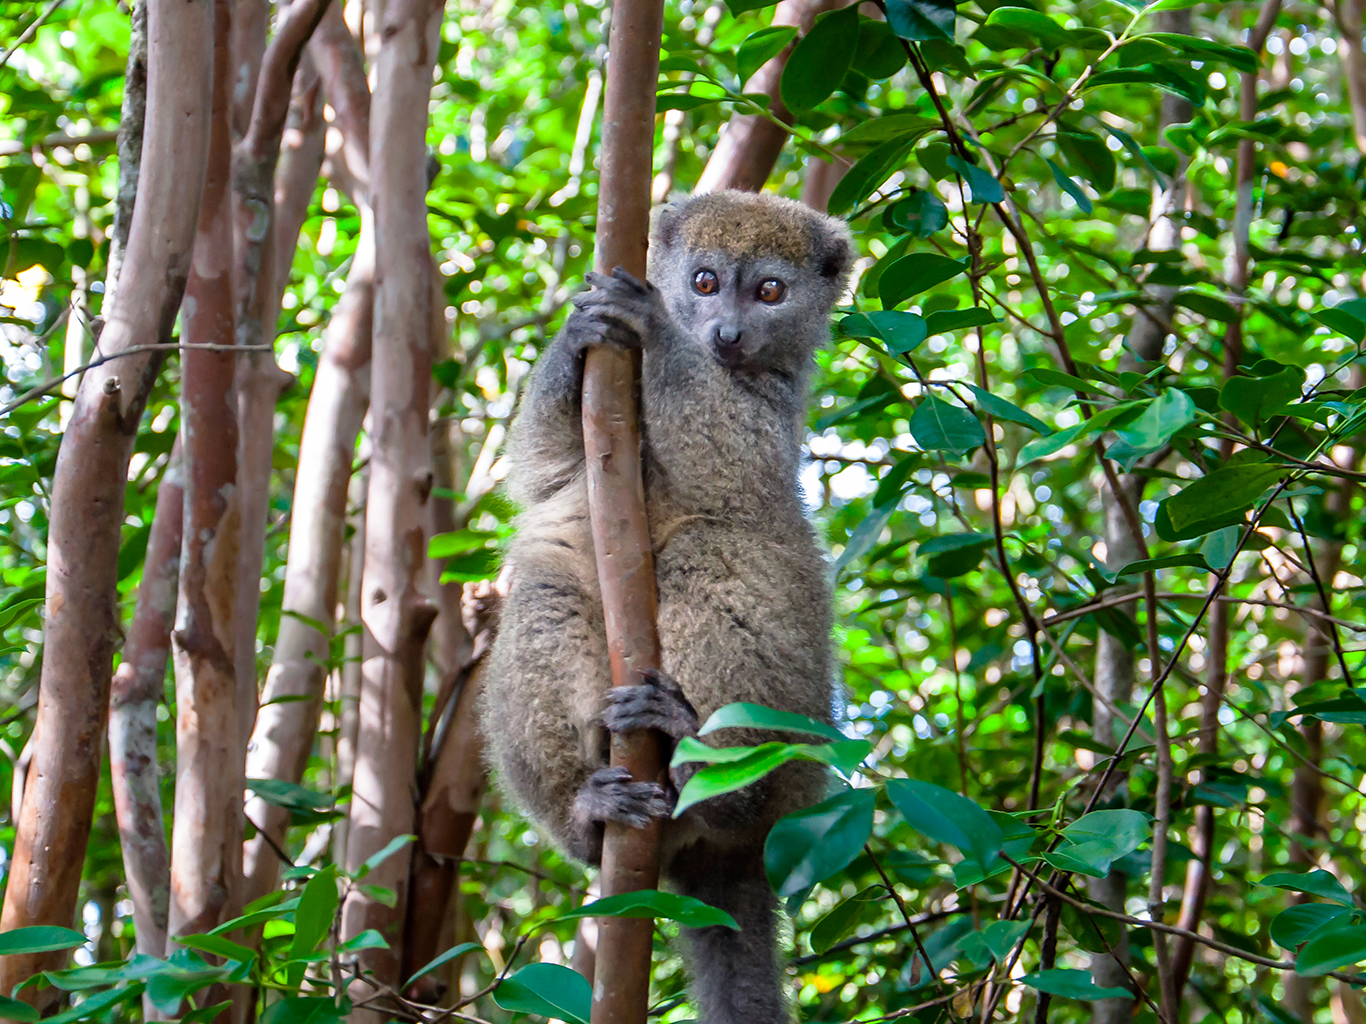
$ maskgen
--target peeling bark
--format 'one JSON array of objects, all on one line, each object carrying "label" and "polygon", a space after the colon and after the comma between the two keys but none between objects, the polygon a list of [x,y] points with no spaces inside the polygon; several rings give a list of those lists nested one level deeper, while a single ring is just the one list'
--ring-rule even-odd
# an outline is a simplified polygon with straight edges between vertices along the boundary
[{"label": "peeling bark", "polygon": [[[139,352],[110,361],[85,372],[60,448],[52,486],[43,662],[35,727],[42,739],[33,759],[15,838],[0,930],[40,924],[69,925],[74,916],[99,773],[114,649],[118,637],[117,566],[128,466],[137,427],[161,362],[159,353]],[[136,205],[118,291],[107,313],[100,347],[109,354],[150,341],[168,343],[190,265],[207,154],[212,60],[211,10],[207,5],[168,0],[148,0],[148,97],[139,188],[144,200]],[[7,993],[37,971],[61,966],[65,952],[0,957],[0,991]],[[48,1009],[61,994],[55,988],[27,989],[22,997]]]},{"label": "peeling bark", "polygon": [[112,790],[129,895],[132,900],[137,952],[156,957],[165,956],[170,887],[169,858],[160,792],[157,753],[157,709],[164,699],[166,674],[177,604],[184,496],[179,439],[160,483],[133,617],[120,664],[112,679],[109,721],[109,748]]},{"label": "peeling bark", "polygon": [[[359,729],[347,851],[347,870],[353,870],[397,835],[412,832],[421,706],[424,644],[437,610],[422,591],[432,476],[427,432],[431,373],[430,331],[432,266],[426,214],[426,116],[443,7],[441,0],[406,0],[386,4],[376,75],[370,152],[383,155],[372,168],[376,242],[372,440],[361,617],[369,632],[363,664]],[[392,948],[363,952],[360,961],[382,983],[397,985],[402,953],[402,925],[411,856],[407,850],[391,857],[368,875],[370,881],[399,893],[394,909],[357,890],[349,894],[341,912],[343,940],[373,927],[386,937]],[[380,1021],[382,1014],[359,1010],[354,1019]],[[357,981],[352,996],[364,998],[371,986]]]},{"label": "peeling bark", "polygon": [[184,456],[184,530],[176,627],[173,635],[177,702],[176,788],[172,838],[170,936],[209,931],[240,908],[242,762],[235,723],[238,715],[233,628],[241,522],[240,495],[236,487],[236,425],[233,390],[234,364],[233,340],[231,154],[230,0],[215,0],[215,67],[210,156],[192,269],[181,312],[182,336],[186,344],[219,346],[218,350],[186,349],[182,359],[181,427]]},{"label": "peeling bark", "polygon": [[[789,134],[766,117],[736,114],[730,118],[695,187],[697,193],[734,189],[757,192],[762,188],[773,170]],[[771,99],[770,112],[789,125],[794,117],[781,101],[779,87],[783,71],[794,43],[763,65],[744,85],[744,91],[753,94],[767,94]],[[797,26],[800,36],[809,31],[817,15],[844,5],[841,0],[783,0],[777,6],[771,23],[775,26]]]}]

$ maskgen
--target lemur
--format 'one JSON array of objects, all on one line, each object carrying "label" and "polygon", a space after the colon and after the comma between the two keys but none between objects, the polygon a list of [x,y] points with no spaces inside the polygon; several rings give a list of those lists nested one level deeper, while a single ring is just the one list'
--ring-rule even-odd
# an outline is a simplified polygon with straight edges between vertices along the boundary
[{"label": "lemur", "polygon": [[[511,496],[524,507],[507,558],[513,573],[487,675],[482,719],[491,761],[505,787],[564,852],[591,865],[599,863],[606,820],[636,825],[670,814],[679,788],[697,765],[675,769],[670,787],[632,782],[625,769],[608,767],[608,732],[655,728],[677,742],[724,704],[747,701],[832,722],[835,691],[829,640],[831,595],[830,570],[800,504],[797,479],[814,351],[829,339],[829,311],[845,287],[854,254],[844,223],[780,197],[723,190],[656,209],[645,284],[618,268],[609,276],[594,273],[563,328],[540,357],[527,383],[509,439]],[[778,903],[763,871],[764,838],[778,818],[823,799],[828,780],[821,765],[789,764],[741,791],[702,802],[662,827],[661,869],[665,886],[729,911],[742,927],[685,930],[685,951],[702,1020],[709,1024],[772,1024],[789,1019],[776,936]],[[643,361],[640,403],[647,511],[655,547],[662,668],[636,685],[612,688],[587,500],[581,418],[581,374],[586,348],[603,344],[641,348]],[[725,729],[704,739],[719,746],[760,742],[772,736]]]}]

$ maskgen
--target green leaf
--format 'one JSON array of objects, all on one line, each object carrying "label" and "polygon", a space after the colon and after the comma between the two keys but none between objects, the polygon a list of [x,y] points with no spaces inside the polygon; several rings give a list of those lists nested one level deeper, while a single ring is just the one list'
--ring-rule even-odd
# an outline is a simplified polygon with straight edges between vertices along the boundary
[{"label": "green leaf", "polygon": [[247,779],[246,788],[252,791],[266,803],[292,811],[301,811],[305,812],[329,809],[334,806],[334,800],[330,795],[308,789],[300,785],[281,780],[271,779]]},{"label": "green leaf", "polygon": [[[218,925],[207,934],[218,935],[237,930],[250,928],[269,920],[277,919],[295,911],[299,904],[299,898],[295,897],[245,914]],[[252,901],[258,903],[263,901]]]},{"label": "green leaf", "polygon": [[880,143],[896,139],[908,145],[928,133],[942,130],[942,123],[938,119],[903,113],[893,113],[859,123],[843,133],[837,141],[842,144],[857,143]]},{"label": "green leaf", "polygon": [[773,742],[753,747],[711,748],[688,736],[675,747],[672,765],[701,761],[710,765],[690,777],[679,794],[674,811],[675,819],[697,803],[741,789],[757,781],[784,764],[794,760],[809,760],[834,766],[848,773],[867,756],[869,748],[865,740],[846,740],[825,744],[789,744]]},{"label": "green leaf", "polygon": [[853,562],[871,550],[877,544],[882,533],[896,510],[897,502],[893,500],[887,504],[876,508],[858,524],[851,534],[835,564],[835,570],[837,574]]},{"label": "green leaf", "polygon": [[1060,123],[1055,138],[1061,151],[1071,168],[1103,194],[1111,191],[1115,186],[1116,167],[1114,154],[1108,149],[1102,137],[1068,123]]},{"label": "green leaf", "polygon": [[831,215],[838,216],[845,214],[879,187],[902,165],[915,141],[924,132],[916,132],[907,137],[898,135],[883,142],[861,158],[849,169],[832,192],[827,208]]},{"label": "green leaf", "polygon": [[85,944],[87,940],[84,934],[69,928],[46,925],[38,925],[19,928],[0,933],[0,955],[12,955],[54,951],[72,949]]},{"label": "green leaf", "polygon": [[768,835],[764,851],[766,871],[771,884],[780,897],[787,897],[805,891],[844,868],[856,858],[871,834],[876,798],[874,789],[851,789],[814,806],[786,816],[778,821]]},{"label": "green leaf", "polygon": [[956,14],[956,4],[950,0],[889,0],[886,4],[886,14],[888,22],[899,37],[911,41],[942,40],[953,43]]},{"label": "green leaf", "polygon": [[1070,42],[1072,33],[1041,12],[1024,7],[1004,6],[993,9],[986,19],[985,25],[1017,34],[1031,36],[1039,42],[1045,50],[1056,51]]},{"label": "green leaf", "polygon": [[1118,462],[1126,472],[1130,472],[1140,457],[1162,449],[1176,433],[1194,421],[1196,414],[1196,404],[1183,392],[1174,388],[1166,391],[1156,399],[1148,403],[1139,417],[1124,427],[1115,429],[1119,440],[1106,451],[1106,457]]},{"label": "green leaf", "polygon": [[839,9],[819,16],[811,29],[797,44],[788,58],[780,83],[780,93],[783,103],[792,111],[809,110],[827,99],[840,85],[848,72],[858,48],[860,28],[857,6]]},{"label": "green leaf", "polygon": [[255,960],[255,952],[249,948],[231,941],[220,935],[202,934],[193,934],[176,937],[176,942],[188,948],[236,961],[250,963]]},{"label": "green leaf", "polygon": [[839,904],[812,927],[809,938],[813,953],[823,954],[861,923],[877,917],[881,909],[881,901],[886,898],[886,889],[881,886],[870,886]]},{"label": "green leaf", "polygon": [[1304,370],[1295,366],[1286,366],[1277,372],[1260,376],[1234,376],[1225,383],[1219,394],[1219,408],[1231,412],[1246,424],[1256,427],[1300,398],[1306,376]]},{"label": "green leaf", "polygon": [[906,779],[894,779],[885,784],[888,796],[912,828],[934,841],[954,846],[985,873],[991,872],[1004,842],[1002,830],[990,813],[972,801],[954,792],[929,783]]},{"label": "green leaf", "polygon": [[726,0],[726,4],[732,15],[736,17],[748,11],[758,10],[775,5],[779,0]]},{"label": "green leaf", "polygon": [[1316,903],[1306,903],[1290,907],[1275,917],[1271,922],[1270,935],[1273,941],[1283,948],[1293,951],[1319,933],[1343,921],[1352,913],[1348,908],[1330,904]]},{"label": "green leaf", "polygon": [[910,196],[897,202],[890,207],[885,217],[894,227],[907,231],[916,238],[925,240],[948,224],[948,211],[943,202],[931,192],[921,189],[915,189]]},{"label": "green leaf", "polygon": [[1111,583],[1125,577],[1140,575],[1165,568],[1180,567],[1208,568],[1204,558],[1197,554],[1186,554],[1134,561],[1113,572],[1109,571],[1099,564],[1093,563],[1101,576]]},{"label": "green leaf", "polygon": [[496,540],[498,534],[488,531],[465,529],[433,535],[428,544],[428,557],[434,559],[443,559],[473,551],[485,549],[491,541]]},{"label": "green leaf", "polygon": [[698,735],[705,735],[726,728],[749,728],[771,730],[793,733],[808,733],[843,742],[847,737],[832,725],[799,714],[777,710],[753,703],[731,703],[716,710],[699,729]]},{"label": "green leaf", "polygon": [[937,253],[918,252],[905,255],[890,264],[879,279],[879,297],[884,308],[890,310],[915,295],[964,273],[967,268],[967,260],[959,261]]},{"label": "green leaf", "polygon": [[141,982],[130,986],[116,988],[91,995],[78,1005],[58,1014],[43,1019],[45,1024],[73,1024],[77,1021],[98,1020],[103,1013],[116,1005],[136,999],[142,995],[145,987]]},{"label": "green leaf", "polygon": [[[330,866],[316,873],[308,882],[301,893],[299,906],[295,913],[295,932],[290,950],[290,959],[299,960],[313,953],[330,932],[339,903],[337,884],[338,868]],[[294,963],[288,967],[287,983],[294,989],[302,984],[307,967],[305,963]]]},{"label": "green leaf", "polygon": [[[374,949],[389,949],[390,945],[380,932],[374,929],[367,929],[348,940],[337,945],[338,951],[348,953]],[[323,952],[313,956],[328,956],[327,951]]]},{"label": "green leaf", "polygon": [[886,22],[863,17],[860,24],[859,46],[853,62],[854,70],[870,79],[879,80],[888,78],[900,71],[905,66],[907,59],[903,45]]},{"label": "green leaf", "polygon": [[1055,385],[1067,387],[1084,394],[1105,394],[1084,380],[1065,372],[1045,367],[1036,367],[1025,370],[1025,375],[1032,378],[1045,385]]},{"label": "green leaf", "polygon": [[1147,838],[1149,827],[1148,816],[1133,810],[1117,809],[1091,812],[1062,830],[1065,842],[1054,850],[1043,854],[1044,860],[1061,870],[1077,872],[1101,879],[1108,875],[1113,861],[1132,852]]},{"label": "green leaf", "polygon": [[533,963],[514,973],[493,990],[492,998],[499,1007],[516,1013],[535,1014],[576,1024],[589,1024],[592,998],[592,986],[586,979],[568,967],[547,963]]},{"label": "green leaf", "polygon": [[1220,572],[1229,566],[1236,552],[1240,531],[1235,525],[1208,533],[1200,548],[1200,554],[1210,568]]},{"label": "green leaf", "polygon": [[928,336],[927,321],[919,315],[898,310],[883,310],[846,316],[839,325],[842,332],[851,337],[875,339],[883,343],[893,355],[902,356],[914,351]]},{"label": "green leaf", "polygon": [[927,334],[940,334],[971,327],[982,326],[998,322],[990,310],[980,307],[971,307],[960,310],[941,310],[929,313],[926,319]]},{"label": "green leaf", "polygon": [[946,164],[964,178],[971,191],[971,202],[975,204],[998,203],[1005,201],[1005,193],[1002,184],[989,172],[968,162],[955,153],[946,158]]},{"label": "green leaf", "polygon": [[1022,984],[1058,997],[1090,1001],[1113,998],[1132,998],[1132,994],[1127,988],[1098,986],[1093,982],[1089,972],[1077,969],[1052,969],[1023,975],[1017,980]]},{"label": "green leaf", "polygon": [[1359,300],[1352,301],[1316,311],[1310,316],[1332,330],[1345,336],[1358,345],[1366,338],[1366,306]]},{"label": "green leaf", "polygon": [[975,533],[960,533],[939,536],[920,544],[917,553],[929,559],[927,573],[944,580],[962,575],[976,568],[985,552],[994,542],[994,536]]},{"label": "green leaf", "polygon": [[39,1020],[39,1012],[37,1008],[21,1001],[5,996],[0,996],[0,1019],[23,1022],[23,1024],[30,1024]]},{"label": "green leaf", "polygon": [[769,26],[753,33],[742,42],[737,53],[737,70],[741,83],[748,81],[756,71],[771,59],[779,54],[797,35],[797,28],[790,26]]},{"label": "green leaf", "polygon": [[1246,464],[1221,468],[1193,482],[1163,503],[1172,527],[1178,532],[1204,521],[1213,521],[1225,516],[1245,512],[1264,492],[1281,478],[1285,471],[1283,467],[1264,464]]},{"label": "green leaf", "polygon": [[1093,213],[1093,205],[1083,188],[1072,179],[1053,161],[1045,158],[1047,164],[1056,182],[1067,194],[1071,196],[1084,213],[1089,214]]},{"label": "green leaf", "polygon": [[1204,62],[1221,61],[1244,73],[1256,74],[1260,65],[1257,54],[1248,47],[1224,44],[1181,33],[1156,32],[1143,35],[1139,38],[1158,42],[1174,49],[1191,60]]},{"label": "green leaf", "polygon": [[1306,977],[1317,977],[1339,969],[1366,961],[1366,925],[1359,924],[1331,930],[1314,938],[1307,943],[1296,958],[1296,973]]},{"label": "green leaf", "polygon": [[386,860],[416,840],[416,836],[409,834],[395,837],[380,850],[364,861],[361,867],[354,877],[358,879],[364,877]]},{"label": "green leaf", "polygon": [[483,949],[482,945],[472,942],[466,942],[447,949],[425,965],[409,978],[404,987],[411,985],[417,979],[435,970],[451,960],[470,952]]},{"label": "green leaf", "polygon": [[959,949],[970,956],[976,964],[984,965],[992,959],[1003,963],[1020,939],[1029,931],[1030,924],[1028,920],[1015,921],[999,920],[988,925],[979,932],[972,933],[959,940]]},{"label": "green leaf", "polygon": [[1260,879],[1259,885],[1296,891],[1325,898],[1350,908],[1355,906],[1351,895],[1337,878],[1325,870],[1316,869],[1306,873],[1277,872]]},{"label": "green leaf", "polygon": [[739,931],[739,926],[730,914],[695,898],[652,890],[640,890],[603,898],[559,915],[556,921],[584,918],[614,917],[637,918],[660,918],[676,921],[686,928],[698,928],[720,926]]},{"label": "green leaf", "polygon": [[1012,403],[970,383],[968,386],[976,398],[982,410],[994,418],[1022,425],[1046,437],[1053,433],[1052,429],[1032,415]]},{"label": "green leaf", "polygon": [[346,1015],[334,1002],[331,998],[321,997],[287,997],[268,1006],[261,1017],[261,1024],[334,1024],[343,1020]]},{"label": "green leaf", "polygon": [[928,396],[917,406],[909,421],[909,429],[919,446],[926,450],[943,450],[960,457],[985,442],[986,438],[982,425],[975,415],[966,409],[948,404],[933,396]]}]

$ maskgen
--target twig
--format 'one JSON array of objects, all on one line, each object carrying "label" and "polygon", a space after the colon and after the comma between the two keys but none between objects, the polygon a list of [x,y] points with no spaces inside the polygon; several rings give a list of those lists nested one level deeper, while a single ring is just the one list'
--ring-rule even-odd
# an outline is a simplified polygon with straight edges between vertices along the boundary
[{"label": "twig", "polygon": [[919,954],[923,958],[926,969],[934,980],[936,987],[943,990],[944,983],[923,944],[904,901],[869,845],[865,844],[864,849],[888,892],[900,911],[905,925],[910,932]]},{"label": "twig", "polygon": [[5,67],[12,55],[25,45],[63,2],[65,0],[51,0],[50,4],[30,23],[16,41],[0,58],[0,68]]},{"label": "twig", "polygon": [[7,415],[28,402],[52,391],[69,379],[117,358],[154,351],[193,350],[246,352],[267,350],[273,347],[268,345],[241,346],[236,345],[173,343],[153,343],[129,346],[116,352],[100,356],[60,377],[51,379],[35,387],[1,408],[0,416]]}]

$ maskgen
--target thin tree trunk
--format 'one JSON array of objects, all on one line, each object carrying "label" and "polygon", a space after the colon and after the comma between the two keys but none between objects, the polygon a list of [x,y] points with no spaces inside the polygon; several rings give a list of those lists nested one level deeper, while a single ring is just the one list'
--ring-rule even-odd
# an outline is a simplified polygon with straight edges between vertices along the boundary
[{"label": "thin tree trunk", "polygon": [[[360,718],[347,853],[347,869],[353,870],[397,836],[412,832],[422,689],[424,644],[437,610],[422,590],[432,477],[428,436],[429,394],[431,375],[430,320],[432,266],[426,216],[426,117],[443,8],[441,0],[402,0],[386,4],[373,107],[371,152],[383,155],[372,168],[376,237],[376,263],[372,435],[362,609],[370,640],[363,667]],[[398,984],[410,854],[408,850],[390,857],[367,877],[399,894],[393,908],[356,889],[348,895],[342,911],[343,939],[373,927],[386,937],[392,948],[361,953],[361,962],[381,984]],[[371,986],[357,981],[352,994],[363,998]],[[382,1020],[376,1011],[360,1011],[357,1020]]]},{"label": "thin tree trunk", "polygon": [[[128,466],[138,425],[161,362],[160,353],[140,351],[86,371],[60,448],[52,486],[43,664],[35,726],[40,738],[29,773],[14,843],[0,930],[40,924],[68,925],[73,921],[98,780],[117,626],[117,566]],[[148,93],[140,187],[118,292],[107,314],[100,347],[109,354],[152,340],[168,344],[189,268],[207,155],[212,61],[212,21],[209,6],[173,0],[148,0]],[[61,966],[64,952],[0,957],[0,991],[7,993],[37,971]],[[22,997],[49,1008],[61,994],[57,989],[27,989]]]},{"label": "thin tree trunk", "polygon": [[817,157],[809,158],[800,198],[804,204],[822,213],[827,212],[830,196],[851,165],[843,160],[828,161]]},{"label": "thin tree trunk", "polygon": [[[1207,654],[1208,666],[1197,749],[1214,764],[1219,748],[1219,713],[1226,689],[1230,606],[1218,602],[1210,611]],[[1214,807],[1208,804],[1197,805],[1191,841],[1194,858],[1188,862],[1177,926],[1189,931],[1198,931],[1211,882],[1215,831]],[[1236,157],[1233,232],[1234,250],[1228,274],[1229,291],[1238,296],[1246,292],[1251,265],[1250,236],[1252,213],[1252,188],[1255,175],[1255,143],[1249,139],[1240,140]],[[1234,376],[1242,358],[1242,314],[1239,306],[1239,315],[1227,325],[1224,346],[1224,379]],[[1246,44],[1257,53],[1261,51],[1281,9],[1281,0],[1265,0]],[[1194,952],[1194,942],[1178,936],[1172,945],[1172,975],[1179,996],[1190,973]],[[1240,119],[1251,122],[1257,113],[1259,72],[1242,73],[1240,85]],[[1224,459],[1232,453],[1232,443],[1226,439],[1221,446]]]},{"label": "thin tree trunk", "polygon": [[192,268],[181,313],[182,336],[187,344],[219,346],[218,350],[185,350],[182,363],[181,427],[184,456],[185,523],[174,646],[177,702],[176,790],[172,837],[170,936],[206,932],[235,913],[241,904],[242,763],[235,724],[239,710],[233,656],[233,613],[237,585],[236,566],[241,524],[240,495],[236,489],[236,425],[233,395],[234,358],[233,341],[231,158],[231,0],[215,0],[214,92],[210,156]]},{"label": "thin tree trunk", "polygon": [[[305,417],[292,507],[293,516],[284,587],[283,614],[263,699],[248,748],[247,777],[301,781],[317,729],[328,641],[315,623],[332,623],[336,612],[341,554],[346,523],[347,495],[357,439],[368,404],[374,300],[374,223],[364,197],[360,198],[361,231],[344,292],[333,311]],[[369,126],[369,95],[356,43],[342,21],[340,36],[335,30],[341,9],[330,6],[308,51],[319,64],[326,95],[348,97],[342,104],[353,132]],[[278,875],[278,860],[262,835],[249,840],[244,853],[247,899],[255,899],[273,889]],[[247,815],[278,844],[283,843],[289,820],[288,812],[254,797],[248,804]],[[368,152],[368,140],[354,148],[364,169]],[[359,578],[361,561],[355,561],[351,572]],[[310,699],[278,703],[281,696]]]},{"label": "thin tree trunk", "polygon": [[1363,22],[1366,18],[1366,0],[1337,0],[1333,9],[1340,36],[1337,50],[1343,67],[1344,88],[1352,118],[1355,143],[1359,153],[1366,154],[1366,54],[1363,50]]},{"label": "thin tree trunk", "polygon": [[309,45],[309,52],[319,71],[328,103],[333,109],[335,121],[341,132],[344,161],[358,186],[351,196],[356,203],[368,203],[369,185],[370,93],[364,58],[358,42],[345,21],[340,2],[329,5]]},{"label": "thin tree trunk", "polygon": [[119,667],[112,678],[109,724],[111,783],[129,896],[132,900],[137,952],[156,957],[165,956],[170,887],[169,858],[162,807],[157,756],[157,709],[164,700],[167,663],[176,611],[182,536],[184,490],[181,473],[181,446],[178,438],[160,484],[132,621]]},{"label": "thin tree trunk", "polygon": [[323,114],[323,97],[320,76],[310,56],[305,53],[296,72],[275,181],[275,232],[274,251],[276,258],[274,294],[282,296],[289,282],[293,255],[318,182],[324,157],[327,124]]},{"label": "thin tree trunk", "polygon": [[[589,350],[584,368],[582,410],[590,514],[614,686],[635,685],[645,670],[660,667],[656,620],[657,596],[651,543],[644,500],[637,399],[639,354],[600,347]],[[598,271],[609,273],[618,265],[643,280],[646,270],[655,102],[653,93],[638,86],[657,79],[663,15],[663,0],[615,0],[611,23],[603,118],[595,260]],[[604,918],[599,921],[600,940],[595,971],[591,1017],[593,1024],[644,1024],[648,1003],[653,926],[650,919]],[[657,886],[659,822],[638,829],[609,822],[605,831],[600,876],[604,897]],[[627,768],[636,781],[656,781],[665,767],[662,737],[654,731],[611,735],[610,764]]]},{"label": "thin tree trunk", "polygon": [[147,17],[148,2],[142,2],[133,7],[128,56],[126,64],[117,150],[119,172],[102,308],[106,313],[112,309],[120,272],[127,245],[137,191],[146,114],[148,62]]},{"label": "thin tree trunk", "polygon": [[[787,139],[789,133],[763,116],[735,114],[730,119],[694,188],[697,193],[734,189],[758,192],[770,176]],[[794,119],[781,100],[779,92],[780,79],[793,46],[790,45],[761,67],[743,87],[746,93],[767,95],[771,98],[770,113],[789,125]],[[777,6],[771,23],[775,26],[797,26],[801,35],[809,31],[817,15],[843,5],[841,0],[783,0]]]},{"label": "thin tree trunk", "polygon": [[233,182],[236,210],[234,242],[237,339],[245,351],[237,366],[236,385],[240,431],[237,487],[242,510],[242,542],[239,554],[234,658],[239,692],[239,733],[244,751],[251,734],[257,709],[256,640],[274,440],[275,403],[294,378],[279,367],[272,351],[281,295],[277,287],[274,204],[276,171],[292,93],[292,85],[303,50],[321,18],[329,0],[296,0],[281,10],[274,35],[260,63],[249,123],[233,155]]},{"label": "thin tree trunk", "polygon": [[[344,639],[344,659],[340,672],[338,727],[336,746],[336,784],[338,788],[351,786],[354,776],[356,744],[358,737],[362,663],[365,644],[361,613],[362,575],[366,536],[365,498],[368,491],[368,471],[363,469],[352,477],[349,491],[354,512],[353,523],[354,534],[346,549],[347,571],[347,591],[344,622],[348,627],[357,626]],[[344,818],[334,823],[332,841],[334,862],[345,864],[350,819]],[[363,442],[362,453],[368,462],[368,452]]]}]

